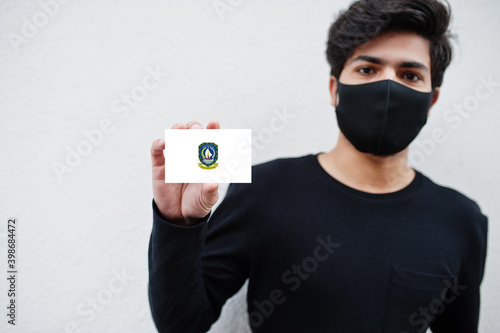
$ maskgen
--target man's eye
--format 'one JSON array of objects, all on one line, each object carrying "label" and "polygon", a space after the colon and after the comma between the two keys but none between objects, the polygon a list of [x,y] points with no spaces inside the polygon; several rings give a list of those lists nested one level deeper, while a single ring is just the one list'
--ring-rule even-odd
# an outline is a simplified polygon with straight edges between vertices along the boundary
[{"label": "man's eye", "polygon": [[361,74],[368,75],[373,73],[373,69],[369,67],[363,67],[358,70]]},{"label": "man's eye", "polygon": [[411,81],[416,82],[420,80],[421,80],[420,76],[416,74],[412,73],[408,73],[406,74],[405,75],[406,79],[410,80]]}]

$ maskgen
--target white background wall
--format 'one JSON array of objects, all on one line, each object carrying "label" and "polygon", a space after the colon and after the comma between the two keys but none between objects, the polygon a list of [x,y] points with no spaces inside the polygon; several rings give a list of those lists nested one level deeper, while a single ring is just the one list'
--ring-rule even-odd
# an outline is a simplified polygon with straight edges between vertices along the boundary
[{"label": "white background wall", "polygon": [[[205,124],[212,118],[219,119],[224,128],[251,128],[260,146],[254,150],[254,163],[286,156],[296,156],[332,149],[339,133],[328,93],[329,68],[324,55],[327,31],[338,10],[346,7],[349,1],[220,0],[233,8],[219,16],[212,0],[202,1],[72,1],[60,5],[52,17],[45,16],[38,1],[0,0],[0,107],[1,117],[0,230],[1,276],[5,275],[6,253],[6,222],[8,217],[18,217],[19,280],[18,325],[11,331],[4,314],[7,300],[5,278],[0,278],[1,331],[26,332],[65,332],[65,327],[78,326],[78,332],[155,332],[147,300],[147,248],[151,225],[150,143],[175,123],[196,119]],[[412,148],[412,164],[438,183],[454,187],[477,201],[490,220],[489,246],[486,275],[482,287],[481,333],[500,333],[500,235],[500,184],[498,151],[500,115],[500,85],[492,87],[489,97],[476,98],[476,90],[490,76],[493,81],[500,82],[499,2],[491,0],[449,0],[454,10],[453,28],[459,37],[454,60],[446,75],[440,98],[427,125]],[[248,332],[244,294],[242,290],[224,309],[222,317],[210,332]],[[120,101],[122,95],[140,94],[143,80],[149,69],[162,71],[161,83],[132,108]],[[58,176],[54,168],[57,163],[66,164],[68,149],[79,148],[89,153]],[[102,121],[112,128],[96,146],[85,146],[85,132],[98,128]],[[271,118],[285,111],[293,116],[282,130],[268,137]],[[434,129],[442,129],[446,136],[445,142],[429,143]],[[454,104],[470,110],[462,115],[453,112]],[[40,27],[30,31],[27,23],[35,20]],[[452,121],[444,119],[445,114],[456,117]]]}]

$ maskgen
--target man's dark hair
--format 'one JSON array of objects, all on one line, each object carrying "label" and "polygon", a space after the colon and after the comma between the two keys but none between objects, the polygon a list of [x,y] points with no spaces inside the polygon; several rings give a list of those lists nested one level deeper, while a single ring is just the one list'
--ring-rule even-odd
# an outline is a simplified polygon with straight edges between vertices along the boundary
[{"label": "man's dark hair", "polygon": [[446,2],[447,6],[437,0],[358,0],[351,5],[347,11],[343,11],[332,25],[329,31],[326,54],[331,68],[331,74],[338,80],[346,61],[354,52],[357,47],[387,31],[414,32],[430,41],[430,48],[432,87],[438,87],[442,84],[444,72],[452,60],[452,50],[449,39],[453,37],[448,31],[451,14],[450,4]]}]

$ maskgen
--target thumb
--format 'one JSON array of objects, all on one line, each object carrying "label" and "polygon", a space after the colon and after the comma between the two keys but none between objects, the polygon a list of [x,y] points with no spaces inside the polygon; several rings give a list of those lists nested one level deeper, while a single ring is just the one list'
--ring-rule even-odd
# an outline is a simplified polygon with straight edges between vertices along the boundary
[{"label": "thumb", "polygon": [[203,183],[202,194],[203,205],[209,209],[217,203],[219,196],[218,190],[219,186],[219,184],[215,183]]}]

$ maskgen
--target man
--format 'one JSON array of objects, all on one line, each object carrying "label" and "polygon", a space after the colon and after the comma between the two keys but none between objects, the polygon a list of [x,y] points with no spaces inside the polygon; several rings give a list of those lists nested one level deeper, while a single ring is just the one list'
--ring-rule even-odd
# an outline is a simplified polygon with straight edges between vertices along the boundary
[{"label": "man", "polygon": [[[436,0],[360,0],[342,13],[330,29],[327,56],[332,69],[330,91],[340,130],[337,146],[331,152],[292,158],[284,158],[253,166],[253,184],[232,184],[220,206],[211,214],[211,209],[218,199],[217,184],[164,184],[164,141],[155,141],[152,146],[154,214],[149,253],[149,297],[154,320],[159,332],[206,332],[218,317],[223,304],[249,279],[247,302],[250,324],[254,332],[424,332],[429,327],[435,332],[477,332],[480,300],[480,286],[483,276],[486,252],[487,220],[475,202],[454,190],[438,185],[407,165],[408,146],[425,124],[430,110],[437,100],[444,73],[451,60],[451,49],[448,39],[449,9]],[[172,128],[189,129],[203,128],[197,121],[177,125]],[[219,129],[218,121],[211,121],[206,128]]]}]

